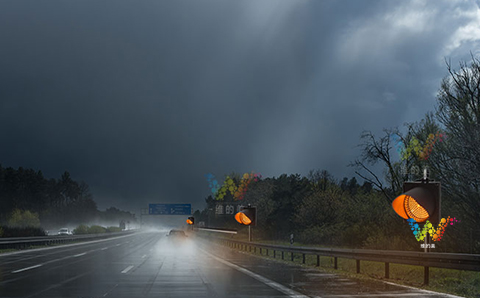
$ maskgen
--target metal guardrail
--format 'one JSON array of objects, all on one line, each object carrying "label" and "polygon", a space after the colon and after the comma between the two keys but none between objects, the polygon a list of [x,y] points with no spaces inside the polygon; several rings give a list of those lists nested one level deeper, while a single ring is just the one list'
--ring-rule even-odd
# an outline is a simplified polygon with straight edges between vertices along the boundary
[{"label": "metal guardrail", "polygon": [[429,280],[429,267],[476,271],[480,271],[480,254],[469,254],[422,252],[398,251],[355,249],[320,248],[274,245],[259,243],[217,238],[216,240],[229,247],[251,252],[259,249],[261,255],[264,248],[268,256],[268,250],[273,250],[274,258],[277,258],[277,252],[281,252],[281,258],[284,259],[285,253],[289,253],[292,262],[295,254],[302,254],[302,262],[305,263],[305,255],[317,255],[317,266],[320,266],[320,256],[334,257],[334,268],[338,269],[338,258],[356,259],[356,272],[360,274],[360,261],[373,261],[385,263],[385,277],[389,278],[389,263],[413,265],[424,267],[424,284],[428,286]]},{"label": "metal guardrail", "polygon": [[212,232],[221,233],[232,234],[236,234],[238,233],[237,230],[229,229],[211,228],[209,227],[203,227],[205,228],[195,228],[194,231],[203,231]]},{"label": "metal guardrail", "polygon": [[0,249],[23,249],[28,248],[32,246],[46,246],[50,245],[63,244],[76,241],[87,241],[92,240],[103,239],[118,236],[129,234],[134,232],[133,230],[131,231],[118,232],[110,233],[94,234],[84,235],[72,235],[64,236],[60,235],[52,236],[28,237],[20,237],[4,238],[0,238]]}]

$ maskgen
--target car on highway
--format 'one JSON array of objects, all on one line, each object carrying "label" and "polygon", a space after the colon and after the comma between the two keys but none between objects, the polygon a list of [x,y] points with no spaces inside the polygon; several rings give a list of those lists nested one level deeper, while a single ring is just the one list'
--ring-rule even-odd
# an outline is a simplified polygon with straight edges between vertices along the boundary
[{"label": "car on highway", "polygon": [[67,228],[61,228],[58,232],[57,234],[60,235],[72,235],[72,232]]},{"label": "car on highway", "polygon": [[169,234],[166,235],[170,237],[170,239],[186,239],[187,237],[187,236],[183,230],[171,229],[173,230],[170,230]]},{"label": "car on highway", "polygon": [[187,242],[188,244],[188,239],[186,234],[183,230],[173,229],[166,235],[168,238],[168,242],[172,243],[171,244],[184,246]]}]

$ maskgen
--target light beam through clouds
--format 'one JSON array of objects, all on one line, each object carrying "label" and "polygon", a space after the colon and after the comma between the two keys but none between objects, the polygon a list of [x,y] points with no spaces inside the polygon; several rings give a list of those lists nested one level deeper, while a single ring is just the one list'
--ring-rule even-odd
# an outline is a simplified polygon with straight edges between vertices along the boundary
[{"label": "light beam through clouds", "polygon": [[68,2],[9,1],[0,2],[0,139],[0,163],[5,166],[41,169],[46,177],[58,177],[67,169],[74,179],[87,181],[100,208],[113,206],[138,212],[149,203],[192,202],[195,209],[202,209],[209,190],[204,180],[205,173],[229,174],[233,171],[243,173],[254,169],[266,177],[295,173],[306,175],[311,169],[326,169],[338,179],[355,175],[347,163],[357,158],[359,137],[363,129],[377,133],[386,128],[421,119],[426,112],[434,109],[436,92],[447,73],[444,58],[451,59],[453,66],[480,53],[480,11],[478,1],[187,1],[90,1]]}]

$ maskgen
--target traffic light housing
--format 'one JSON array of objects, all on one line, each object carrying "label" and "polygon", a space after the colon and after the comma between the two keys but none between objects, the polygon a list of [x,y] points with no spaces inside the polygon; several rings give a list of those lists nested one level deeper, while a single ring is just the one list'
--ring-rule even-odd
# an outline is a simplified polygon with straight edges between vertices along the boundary
[{"label": "traffic light housing", "polygon": [[188,220],[187,218],[186,223],[190,225],[194,225],[194,217],[188,217]]},{"label": "traffic light housing", "polygon": [[441,187],[440,182],[425,180],[410,182],[405,182],[403,185],[403,193],[392,202],[392,206],[395,212],[404,219],[413,219],[417,222],[424,222],[428,219],[433,224],[438,224],[440,219]]},{"label": "traffic light housing", "polygon": [[249,226],[256,226],[256,207],[246,206],[248,207],[241,207],[240,211],[235,215],[235,220],[241,224]]}]

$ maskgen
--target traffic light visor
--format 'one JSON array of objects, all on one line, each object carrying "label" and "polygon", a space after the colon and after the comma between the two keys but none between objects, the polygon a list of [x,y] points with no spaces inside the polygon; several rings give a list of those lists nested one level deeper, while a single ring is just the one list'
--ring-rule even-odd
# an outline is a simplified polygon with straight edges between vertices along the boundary
[{"label": "traffic light visor", "polygon": [[246,225],[250,225],[252,222],[250,218],[241,211],[242,212],[238,212],[235,216],[236,221],[242,224]]},{"label": "traffic light visor", "polygon": [[404,205],[405,195],[401,194],[403,195],[398,196],[392,203],[392,206],[395,212],[400,216],[405,219],[407,219],[409,218],[406,213],[405,210]]}]

